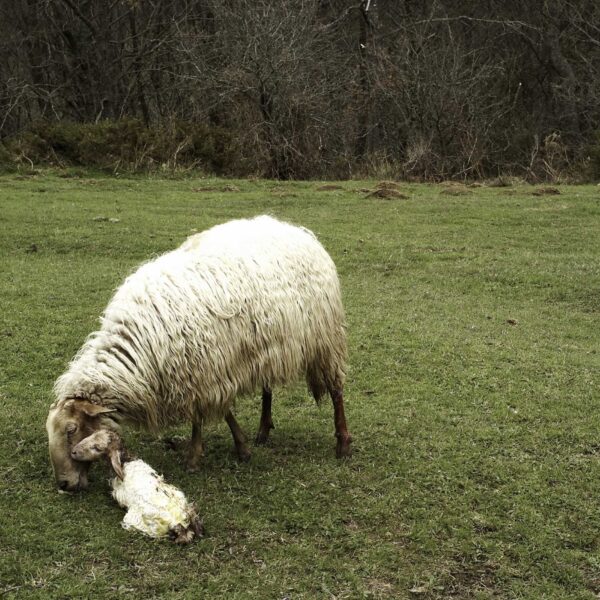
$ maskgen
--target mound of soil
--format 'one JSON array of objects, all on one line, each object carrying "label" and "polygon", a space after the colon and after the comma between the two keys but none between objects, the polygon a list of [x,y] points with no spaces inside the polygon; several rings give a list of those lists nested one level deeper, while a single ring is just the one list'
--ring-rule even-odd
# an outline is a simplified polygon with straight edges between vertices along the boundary
[{"label": "mound of soil", "polygon": [[532,191],[532,195],[538,196],[549,195],[560,195],[561,193],[559,189],[555,187],[551,187],[549,186],[547,187],[542,187]]},{"label": "mound of soil", "polygon": [[366,197],[373,197],[385,199],[407,199],[408,196],[394,189],[380,188],[369,192]]},{"label": "mound of soil", "polygon": [[376,188],[379,189],[396,190],[400,190],[401,186],[396,182],[394,181],[386,180],[377,183]]}]

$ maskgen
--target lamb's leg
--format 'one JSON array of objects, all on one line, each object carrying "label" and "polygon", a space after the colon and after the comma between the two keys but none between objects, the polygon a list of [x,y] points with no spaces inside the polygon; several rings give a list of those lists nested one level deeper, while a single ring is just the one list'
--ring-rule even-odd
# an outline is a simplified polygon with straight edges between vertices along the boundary
[{"label": "lamb's leg", "polygon": [[237,454],[240,461],[245,462],[250,461],[251,454],[246,444],[246,436],[238,424],[232,412],[230,411],[225,415],[225,419],[231,431],[234,441]]},{"label": "lamb's leg", "polygon": [[334,412],[334,420],[337,440],[336,453],[337,458],[349,457],[351,454],[350,444],[352,440],[347,428],[344,411],[343,394],[342,387],[338,388],[330,388],[329,391],[333,402]]},{"label": "lamb's leg", "polygon": [[264,386],[262,393],[262,409],[259,429],[255,441],[255,445],[261,445],[266,443],[269,436],[270,430],[274,428],[272,420],[271,410],[272,394],[270,389]]},{"label": "lamb's leg", "polygon": [[188,450],[187,467],[188,471],[197,471],[203,456],[204,456],[204,446],[202,438],[202,420],[192,422],[192,435],[190,441]]}]

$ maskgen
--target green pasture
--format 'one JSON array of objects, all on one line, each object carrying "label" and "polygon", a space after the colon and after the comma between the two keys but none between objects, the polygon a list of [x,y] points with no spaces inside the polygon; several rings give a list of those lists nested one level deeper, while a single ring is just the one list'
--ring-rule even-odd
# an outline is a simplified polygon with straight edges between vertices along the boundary
[{"label": "green pasture", "polygon": [[[87,173],[66,177],[53,173],[30,176],[11,174],[0,176],[0,598],[228,598],[291,599],[398,598],[598,598],[600,590],[600,187],[560,186],[555,193],[531,186],[483,187],[399,184],[394,194],[369,195],[378,181],[354,181],[337,184],[211,179],[110,178]],[[145,431],[127,430],[128,446],[198,503],[208,536],[186,548],[151,540],[120,528],[123,512],[109,496],[106,465],[93,467],[89,492],[72,495],[56,493],[47,454],[45,422],[54,381],[92,330],[115,288],[137,264],[177,246],[190,234],[226,220],[266,213],[312,228],[338,265],[347,313],[350,355],[346,394],[348,424],[354,440],[351,460],[335,460],[331,402],[316,406],[301,383],[273,392],[274,431],[268,446],[254,449],[250,463],[238,464],[226,424],[216,424],[206,430],[207,455],[201,473],[187,474],[183,459]],[[260,394],[237,400],[239,422],[251,436],[259,425]],[[187,433],[186,425],[170,433]]]}]

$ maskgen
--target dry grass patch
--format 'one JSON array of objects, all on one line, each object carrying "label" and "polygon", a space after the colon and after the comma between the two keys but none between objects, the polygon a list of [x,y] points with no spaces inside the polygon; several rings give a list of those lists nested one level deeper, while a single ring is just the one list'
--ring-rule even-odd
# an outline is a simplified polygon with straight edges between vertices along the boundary
[{"label": "dry grass patch", "polygon": [[377,183],[376,186],[377,189],[388,189],[399,190],[401,189],[401,185],[397,182],[390,180],[385,180]]},{"label": "dry grass patch", "polygon": [[343,186],[335,184],[323,184],[325,185],[321,185],[316,188],[317,191],[335,191],[344,190]]},{"label": "dry grass patch", "polygon": [[450,181],[445,181],[440,184],[443,188],[440,192],[440,194],[448,195],[453,196],[458,196],[467,195],[472,193],[470,189],[462,182]]},{"label": "dry grass patch", "polygon": [[448,187],[440,191],[440,194],[452,196],[457,196],[468,195],[472,193],[472,191],[462,184],[461,186]]},{"label": "dry grass patch", "polygon": [[193,188],[192,189],[193,192],[200,193],[217,192],[215,193],[235,192],[239,192],[240,188],[233,184],[227,184],[220,186],[205,186]]}]

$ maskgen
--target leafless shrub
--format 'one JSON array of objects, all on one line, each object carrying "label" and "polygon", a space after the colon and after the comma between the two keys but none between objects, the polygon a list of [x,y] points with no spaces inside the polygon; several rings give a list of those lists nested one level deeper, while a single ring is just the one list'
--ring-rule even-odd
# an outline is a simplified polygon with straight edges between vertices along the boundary
[{"label": "leafless shrub", "polygon": [[[534,3],[482,1],[334,0],[177,0],[151,3],[56,0],[6,0],[0,4],[0,141],[14,140],[38,122],[92,124],[134,119],[148,128],[167,129],[179,121],[227,131],[241,151],[226,155],[228,173],[281,178],[346,178],[367,175],[383,179],[463,180],[518,175],[531,182],[562,181],[596,165],[596,136],[600,128],[600,4],[594,0]],[[179,136],[169,155],[156,165],[151,146],[139,146],[136,160],[120,160],[119,168],[191,169],[205,166],[191,137]],[[25,151],[14,150],[10,158],[2,151],[0,161],[16,160],[33,167],[36,159]],[[58,150],[50,159],[65,162]]]}]

